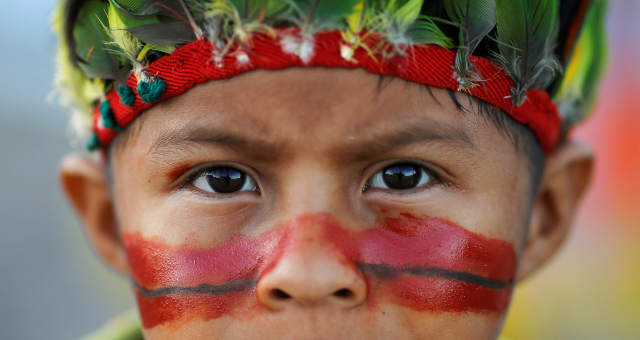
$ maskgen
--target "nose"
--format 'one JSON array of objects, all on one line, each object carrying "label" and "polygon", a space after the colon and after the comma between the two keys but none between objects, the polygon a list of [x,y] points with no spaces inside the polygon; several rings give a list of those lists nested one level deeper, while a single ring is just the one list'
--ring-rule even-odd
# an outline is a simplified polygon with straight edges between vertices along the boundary
[{"label": "nose", "polygon": [[274,263],[272,269],[261,277],[257,285],[257,292],[259,303],[271,309],[278,310],[301,307],[326,307],[334,309],[348,309],[360,305],[366,300],[367,288],[362,275],[353,262],[349,260],[333,245],[323,237],[322,225],[316,224],[301,226],[295,230],[290,230],[289,235],[283,245],[279,259]]}]

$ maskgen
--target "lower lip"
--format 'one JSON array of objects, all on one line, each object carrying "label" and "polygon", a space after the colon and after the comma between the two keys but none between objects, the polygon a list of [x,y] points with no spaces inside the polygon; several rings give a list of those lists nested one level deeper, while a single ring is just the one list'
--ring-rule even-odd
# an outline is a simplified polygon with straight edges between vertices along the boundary
[{"label": "lower lip", "polygon": [[[269,272],[294,241],[291,237],[297,228],[304,228],[313,225],[322,227],[322,239],[330,244],[354,264],[384,267],[386,275],[364,270],[369,289],[369,304],[392,303],[419,311],[448,312],[478,312],[503,313],[508,306],[511,294],[511,281],[516,271],[516,257],[512,244],[473,233],[450,222],[434,218],[420,218],[407,214],[397,218],[388,218],[377,228],[354,232],[341,226],[328,214],[306,214],[296,218],[283,227],[256,237],[236,236],[221,245],[208,249],[195,249],[185,246],[169,246],[158,241],[145,239],[138,233],[125,234],[124,238],[134,281],[146,289],[156,289],[166,287],[193,287],[204,284],[219,286],[239,280],[255,280]],[[208,320],[217,318],[230,312],[242,302],[255,297],[255,286],[216,294],[178,294],[154,297],[144,296],[136,292],[144,328],[150,328],[167,322],[193,318]],[[407,270],[412,268],[459,273],[505,284],[498,289],[436,275],[407,275]]]}]

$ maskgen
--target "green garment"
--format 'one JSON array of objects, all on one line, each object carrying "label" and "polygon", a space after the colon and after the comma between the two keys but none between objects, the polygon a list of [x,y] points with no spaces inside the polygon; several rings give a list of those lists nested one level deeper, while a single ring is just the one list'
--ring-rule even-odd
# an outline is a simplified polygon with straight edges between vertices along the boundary
[{"label": "green garment", "polygon": [[136,310],[131,310],[111,320],[102,327],[102,328],[95,332],[82,338],[81,340],[144,340],[142,332],[140,320]]}]

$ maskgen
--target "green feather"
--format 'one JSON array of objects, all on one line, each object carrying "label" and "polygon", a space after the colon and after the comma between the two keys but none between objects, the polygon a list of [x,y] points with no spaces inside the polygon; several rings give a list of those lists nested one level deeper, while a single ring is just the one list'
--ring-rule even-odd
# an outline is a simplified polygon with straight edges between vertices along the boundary
[{"label": "green feather", "polygon": [[347,26],[346,18],[353,12],[354,8],[361,0],[282,0],[291,6],[294,16],[289,19],[302,28],[303,33],[313,33],[320,30],[329,28],[336,29],[345,29]]},{"label": "green feather", "polygon": [[557,33],[559,4],[558,0],[496,0],[497,30],[498,47],[501,54],[496,58],[508,74],[515,82],[515,86],[512,90],[512,98],[514,105],[519,106],[526,100],[525,91],[532,89],[545,89],[553,79],[560,66],[553,52],[554,45]]},{"label": "green feather", "polygon": [[220,39],[224,41],[232,41],[236,39],[246,43],[252,33],[269,31],[271,23],[275,23],[283,19],[282,15],[288,12],[291,8],[282,0],[211,0],[205,3],[205,10],[202,15],[209,21],[210,30],[215,36],[209,38],[214,41]]},{"label": "green feather", "polygon": [[140,40],[147,44],[160,45],[176,45],[190,42],[196,39],[193,31],[191,27],[183,22],[179,21],[174,21],[172,22],[162,22],[132,27],[127,29],[127,31]]},{"label": "green feather", "polygon": [[436,24],[430,16],[420,15],[414,23],[410,27],[408,32],[411,42],[415,44],[434,44],[449,49],[454,48],[455,46],[452,39],[446,35]]},{"label": "green feather", "polygon": [[481,80],[474,66],[470,61],[470,57],[483,39],[491,32],[496,25],[496,4],[495,0],[444,0],[443,4],[447,14],[459,27],[459,44],[454,67],[461,90],[466,90],[476,82]]},{"label": "green feather", "polygon": [[409,26],[413,24],[418,17],[424,0],[408,0],[406,1],[389,1],[389,2],[393,8],[394,3],[397,7],[394,14],[397,24],[404,26]]},{"label": "green feather", "polygon": [[370,0],[366,2],[365,29],[382,34],[393,45],[397,47],[395,53],[403,54],[407,46],[413,44],[435,44],[447,48],[453,48],[453,41],[442,32],[435,22],[433,18],[419,14],[423,4],[423,0]]},{"label": "green feather", "polygon": [[197,25],[192,15],[191,10],[195,9],[201,12],[204,8],[200,0],[187,0],[191,4],[191,8],[182,0],[110,0],[114,6],[118,8],[122,12],[134,17],[151,18],[157,18],[161,16],[173,19],[173,21],[181,21],[190,26],[196,37],[200,37],[202,33],[200,29]]},{"label": "green feather", "polygon": [[117,4],[116,0],[110,0],[110,5],[108,13],[109,15],[109,19],[113,21],[110,22],[110,26],[116,25],[112,29],[125,29],[145,25],[153,24],[159,22],[159,20],[157,17],[150,15],[131,15],[128,11],[124,10]]},{"label": "green feather", "polygon": [[272,19],[279,14],[284,12],[289,7],[285,2],[277,0],[230,0],[230,1],[238,12],[243,20],[249,21],[258,20],[261,16],[263,20],[268,20]]},{"label": "green feather", "polygon": [[141,9],[145,4],[149,2],[150,1],[144,0],[114,0],[115,3],[121,7],[125,8],[130,11],[136,11]]},{"label": "green feather", "polygon": [[135,16],[142,16],[165,15],[171,17],[177,18],[176,15],[184,16],[184,10],[179,0],[109,0],[120,10],[126,12],[130,15]]},{"label": "green feather", "polygon": [[113,41],[112,45],[115,46],[114,53],[120,52],[125,57],[124,62],[130,62],[136,65],[138,54],[144,46],[143,42],[127,31],[129,29],[133,27],[157,23],[158,19],[153,17],[145,16],[133,16],[126,12],[120,9],[114,0],[110,0],[110,4],[108,10],[108,26],[110,35]]},{"label": "green feather", "polygon": [[400,31],[406,31],[416,20],[420,15],[420,10],[424,0],[369,0],[366,5],[372,16],[381,16],[376,21],[383,26],[382,29],[394,29]]},{"label": "green feather", "polygon": [[107,17],[106,12],[107,8],[107,4],[99,0],[93,0],[87,2],[81,10],[72,32],[75,43],[75,51],[78,66],[88,78],[115,79],[118,73],[116,63],[107,51],[104,42],[110,40],[109,36],[107,32],[100,22],[105,22]]}]

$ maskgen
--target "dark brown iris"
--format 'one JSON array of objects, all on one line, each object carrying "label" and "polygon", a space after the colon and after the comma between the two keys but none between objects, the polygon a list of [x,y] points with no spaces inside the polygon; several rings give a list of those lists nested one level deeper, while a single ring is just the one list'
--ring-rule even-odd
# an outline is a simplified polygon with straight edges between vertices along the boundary
[{"label": "dark brown iris", "polygon": [[421,178],[421,174],[420,167],[414,164],[405,163],[407,164],[395,164],[384,169],[383,174],[383,179],[385,183],[389,188],[397,190],[404,190],[414,188],[419,182]]},{"label": "dark brown iris", "polygon": [[239,191],[244,185],[246,181],[246,174],[236,169],[227,167],[222,167],[213,169],[206,174],[206,179],[211,188],[216,192],[221,193],[231,193]]}]

